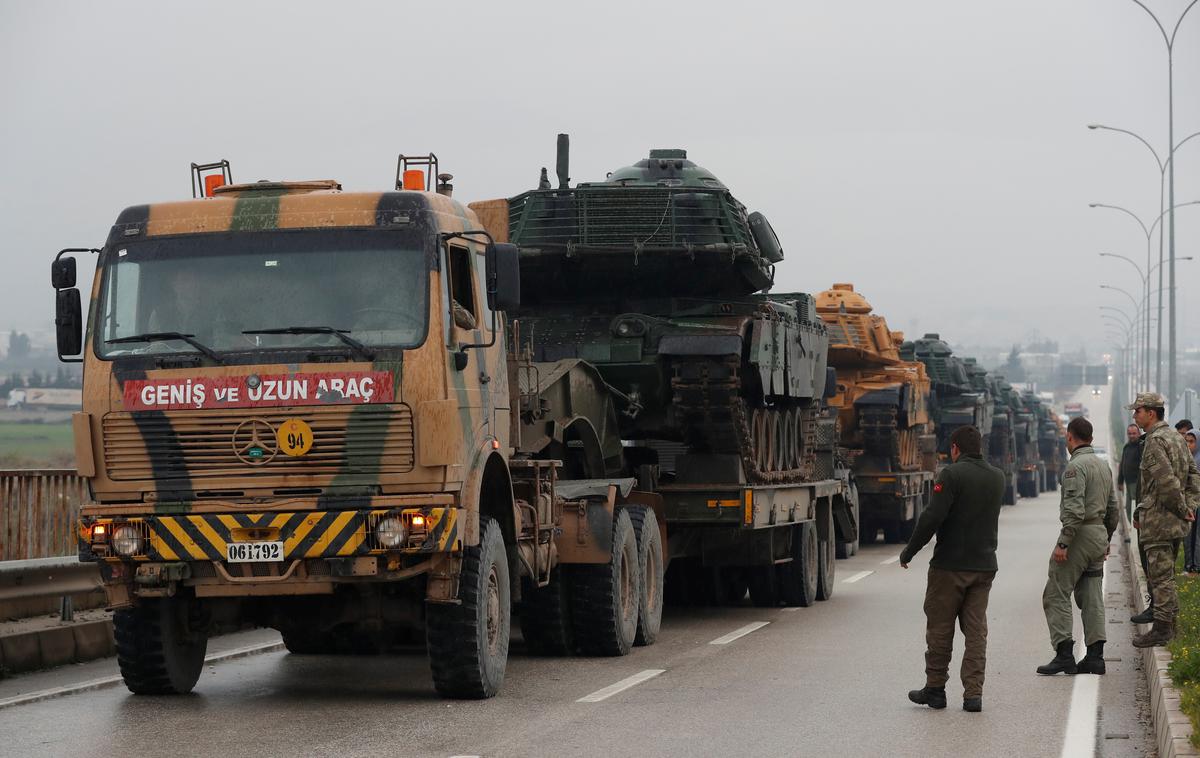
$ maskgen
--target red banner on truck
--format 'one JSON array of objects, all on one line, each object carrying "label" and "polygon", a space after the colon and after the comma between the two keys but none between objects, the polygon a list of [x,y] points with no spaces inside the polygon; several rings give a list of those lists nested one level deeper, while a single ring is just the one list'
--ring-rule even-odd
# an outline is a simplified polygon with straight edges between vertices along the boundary
[{"label": "red banner on truck", "polygon": [[393,374],[389,371],[371,372],[324,372],[297,374],[257,375],[139,380],[126,380],[123,390],[124,408],[129,411],[164,410],[182,410],[319,405],[387,403],[394,402]]}]

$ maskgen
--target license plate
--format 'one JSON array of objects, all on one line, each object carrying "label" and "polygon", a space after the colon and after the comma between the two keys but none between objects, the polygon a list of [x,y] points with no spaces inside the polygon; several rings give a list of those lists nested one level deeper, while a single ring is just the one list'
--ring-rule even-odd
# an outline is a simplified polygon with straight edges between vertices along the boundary
[{"label": "license plate", "polygon": [[283,541],[268,541],[266,542],[236,542],[227,544],[227,562],[278,562],[283,560]]}]

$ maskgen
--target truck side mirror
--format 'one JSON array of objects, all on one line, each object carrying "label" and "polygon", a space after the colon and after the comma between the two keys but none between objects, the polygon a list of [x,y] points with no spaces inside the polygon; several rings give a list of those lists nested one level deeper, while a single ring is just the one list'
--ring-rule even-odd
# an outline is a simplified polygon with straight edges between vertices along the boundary
[{"label": "truck side mirror", "polygon": [[[57,348],[60,360],[67,360],[67,356],[78,356],[82,351],[82,333],[83,329],[80,291],[76,288],[56,289],[56,313],[55,322],[56,328]],[[73,265],[74,259],[68,259]]]},{"label": "truck side mirror", "polygon": [[519,264],[519,250],[516,245],[507,243],[492,243],[487,246],[485,255],[487,284],[487,294],[489,309],[496,311],[508,311],[518,309],[521,299]]},{"label": "truck side mirror", "polygon": [[53,287],[57,290],[70,288],[76,286],[76,260],[73,256],[72,257],[56,258],[52,263],[52,268],[51,275]]}]

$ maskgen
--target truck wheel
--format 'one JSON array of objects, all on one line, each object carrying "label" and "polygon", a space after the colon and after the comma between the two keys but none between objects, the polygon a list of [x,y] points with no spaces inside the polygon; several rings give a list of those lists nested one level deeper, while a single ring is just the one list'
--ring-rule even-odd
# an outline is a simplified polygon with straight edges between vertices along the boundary
[{"label": "truck wheel", "polygon": [[638,618],[635,644],[641,646],[654,644],[661,626],[663,602],[664,568],[661,536],[654,511],[647,507],[626,507],[635,536],[639,558],[638,562],[641,579],[638,595]]},{"label": "truck wheel", "polygon": [[537,588],[529,577],[523,579],[522,600],[518,607],[518,615],[522,633],[530,654],[542,656],[563,656],[571,654],[574,644],[569,601],[570,595],[562,568],[557,567],[551,570],[549,585]]},{"label": "truck wheel", "polygon": [[1005,488],[1002,503],[1004,505],[1016,505],[1016,494],[1014,485],[1011,477],[1009,477]]},{"label": "truck wheel", "polygon": [[815,601],[818,587],[819,558],[816,525],[810,521],[799,524],[793,528],[792,560],[779,566],[781,593],[785,605],[792,606],[808,607]]},{"label": "truck wheel", "polygon": [[816,599],[823,601],[830,599],[833,594],[836,570],[836,563],[833,551],[834,542],[826,541],[818,541],[818,565]]},{"label": "truck wheel", "polygon": [[577,646],[581,653],[589,655],[619,656],[628,654],[632,646],[637,633],[639,587],[642,583],[640,576],[637,542],[627,509],[620,509],[614,514],[613,525],[612,554],[608,563],[603,565],[578,565],[573,573],[575,592],[572,619]]},{"label": "truck wheel", "polygon": [[781,601],[779,572],[774,564],[763,566],[755,566],[745,570],[749,577],[749,592],[752,603],[757,607],[777,607]]},{"label": "truck wheel", "polygon": [[429,603],[426,612],[426,639],[435,689],[445,698],[480,699],[494,696],[503,682],[506,666],[511,624],[511,605],[508,561],[499,526],[493,518],[480,516],[480,545],[463,550],[458,605]]},{"label": "truck wheel", "polygon": [[194,600],[178,597],[144,600],[135,608],[116,611],[113,618],[118,665],[125,684],[133,694],[183,694],[192,690],[202,671],[207,644],[206,634],[188,631],[186,619],[193,610]]},{"label": "truck wheel", "polygon": [[280,630],[283,642],[289,653],[297,655],[310,655],[331,654],[336,652],[334,639],[331,633],[327,631],[316,631],[300,627],[288,628]]}]

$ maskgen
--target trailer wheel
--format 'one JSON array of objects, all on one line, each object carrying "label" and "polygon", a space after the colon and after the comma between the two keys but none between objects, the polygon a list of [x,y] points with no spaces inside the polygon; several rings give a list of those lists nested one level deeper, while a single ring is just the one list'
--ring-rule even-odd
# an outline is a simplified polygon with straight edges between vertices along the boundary
[{"label": "trailer wheel", "polygon": [[508,561],[499,525],[492,518],[480,516],[480,545],[466,548],[463,552],[458,605],[431,603],[426,606],[426,639],[435,689],[445,698],[480,699],[494,696],[503,682],[507,660],[511,623],[511,606]]},{"label": "trailer wheel", "polygon": [[194,610],[194,600],[181,596],[167,598],[144,600],[135,608],[116,611],[113,619],[118,665],[125,684],[133,694],[183,694],[192,690],[202,671],[208,640],[204,633],[189,631],[188,617]]},{"label": "trailer wheel", "polygon": [[576,592],[572,620],[577,646],[580,652],[589,655],[619,656],[628,654],[633,644],[637,633],[639,587],[641,583],[637,543],[627,509],[620,509],[614,514],[613,525],[612,554],[608,563],[603,565],[578,565],[572,574]]},{"label": "trailer wheel", "polygon": [[571,622],[570,607],[570,593],[562,567],[551,569],[549,584],[544,587],[536,587],[533,581],[527,577],[522,579],[522,599],[517,609],[522,634],[530,654],[542,656],[564,656],[570,654],[575,643]]},{"label": "trailer wheel", "polygon": [[792,561],[782,564],[779,568],[781,591],[784,603],[789,606],[809,607],[815,601],[818,589],[819,553],[816,524],[810,521],[793,527]]},{"label": "trailer wheel", "polygon": [[332,634],[327,631],[315,631],[311,629],[302,627],[289,627],[279,630],[285,647],[289,653],[296,655],[312,655],[331,654],[336,652],[334,640]]},{"label": "trailer wheel", "polygon": [[836,562],[834,552],[834,543],[828,540],[820,540],[818,544],[818,563],[816,599],[822,601],[828,600],[833,595],[836,570]]},{"label": "trailer wheel", "polygon": [[626,507],[635,536],[638,552],[639,573],[641,577],[638,595],[638,618],[635,644],[641,646],[653,644],[660,630],[663,610],[664,566],[661,536],[654,510],[641,506]]},{"label": "trailer wheel", "polygon": [[738,606],[742,604],[747,594],[748,584],[745,575],[745,569],[737,566],[722,566],[715,568],[718,594],[717,604],[728,606]]},{"label": "trailer wheel", "polygon": [[1017,500],[1016,493],[1016,489],[1013,481],[1013,477],[1009,476],[1006,479],[1006,486],[1004,492],[1002,503],[1004,505],[1015,505]]},{"label": "trailer wheel", "polygon": [[864,517],[860,523],[859,540],[859,545],[871,545],[875,543],[878,537],[879,525],[876,521],[870,518]]},{"label": "trailer wheel", "polygon": [[837,543],[835,555],[836,559],[846,559],[857,554],[859,545],[862,538],[863,524],[861,517],[861,512],[858,501],[856,488],[851,483],[850,497],[852,516],[853,520],[859,531],[859,535],[858,539],[847,541]]}]

